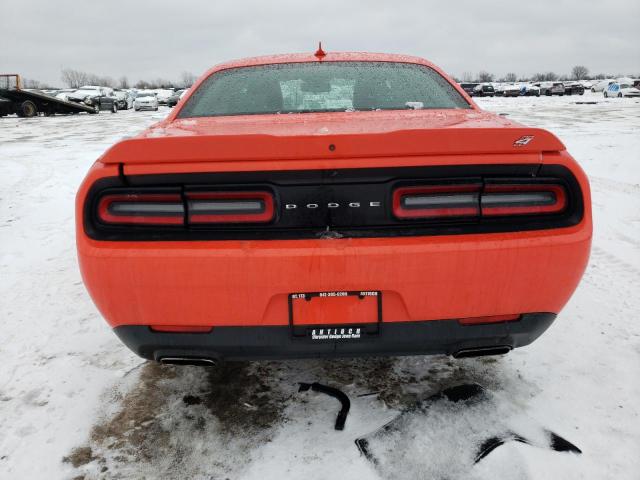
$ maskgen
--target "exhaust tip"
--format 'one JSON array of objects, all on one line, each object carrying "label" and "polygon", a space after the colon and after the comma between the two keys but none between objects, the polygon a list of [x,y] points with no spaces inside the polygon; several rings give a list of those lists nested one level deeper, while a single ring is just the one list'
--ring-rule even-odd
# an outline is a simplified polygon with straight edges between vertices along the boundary
[{"label": "exhaust tip", "polygon": [[468,358],[485,356],[502,355],[509,353],[512,349],[512,347],[507,345],[500,346],[484,347],[476,348],[462,349],[454,353],[453,356],[455,358]]},{"label": "exhaust tip", "polygon": [[184,365],[207,366],[215,366],[216,364],[215,360],[209,358],[197,357],[163,357],[159,359],[159,362],[163,364],[176,365]]}]

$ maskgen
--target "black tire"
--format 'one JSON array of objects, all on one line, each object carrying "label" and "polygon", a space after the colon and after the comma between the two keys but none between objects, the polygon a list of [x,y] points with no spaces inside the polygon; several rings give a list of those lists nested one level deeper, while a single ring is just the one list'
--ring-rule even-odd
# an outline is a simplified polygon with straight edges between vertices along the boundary
[{"label": "black tire", "polygon": [[622,93],[620,93],[616,96],[618,96],[618,98],[622,98],[623,97]]},{"label": "black tire", "polygon": [[604,98],[608,98],[608,95],[606,91],[604,91],[603,94]]},{"label": "black tire", "polygon": [[158,111],[158,107],[155,107],[155,111]]},{"label": "black tire", "polygon": [[25,100],[20,106],[17,112],[18,116],[28,118],[33,117],[38,115],[38,110],[36,104],[29,100]]},{"label": "black tire", "polygon": [[111,112],[113,114],[118,112],[118,107],[116,102],[114,102],[112,103]]}]

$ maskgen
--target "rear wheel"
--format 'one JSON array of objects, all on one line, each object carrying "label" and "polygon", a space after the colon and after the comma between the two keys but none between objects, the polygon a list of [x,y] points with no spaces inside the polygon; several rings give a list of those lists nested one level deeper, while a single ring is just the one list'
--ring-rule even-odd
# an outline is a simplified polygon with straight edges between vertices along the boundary
[{"label": "rear wheel", "polygon": [[111,110],[111,113],[117,113],[118,111],[117,103],[115,102],[113,102]]},{"label": "rear wheel", "polygon": [[34,102],[27,100],[22,103],[19,108],[17,113],[21,117],[33,117],[38,114],[38,110]]},{"label": "rear wheel", "polygon": [[606,98],[608,98],[608,95],[606,91],[604,93],[603,91],[603,96]]},{"label": "rear wheel", "polygon": [[618,96],[617,94],[618,98],[622,98],[623,97],[622,93],[618,93]]}]

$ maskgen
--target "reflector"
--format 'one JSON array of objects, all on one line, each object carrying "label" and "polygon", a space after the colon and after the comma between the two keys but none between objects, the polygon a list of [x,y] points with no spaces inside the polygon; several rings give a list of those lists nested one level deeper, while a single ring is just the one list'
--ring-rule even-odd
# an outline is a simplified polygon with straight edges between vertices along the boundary
[{"label": "reflector", "polygon": [[512,321],[518,320],[521,316],[518,314],[512,314],[508,315],[498,315],[478,317],[472,317],[460,319],[457,322],[463,325],[471,325],[493,323]]}]

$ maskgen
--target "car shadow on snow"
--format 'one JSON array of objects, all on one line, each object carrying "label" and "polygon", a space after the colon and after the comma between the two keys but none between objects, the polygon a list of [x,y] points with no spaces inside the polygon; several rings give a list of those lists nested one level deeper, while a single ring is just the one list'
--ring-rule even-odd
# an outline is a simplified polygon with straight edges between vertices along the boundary
[{"label": "car shadow on snow", "polygon": [[[520,379],[517,373],[501,359],[490,358],[457,360],[440,357],[399,357],[311,360],[280,362],[230,362],[211,367],[172,367],[149,362],[142,365],[134,386],[119,385],[105,400],[105,413],[92,428],[87,443],[74,449],[62,460],[69,464],[72,477],[80,479],[111,478],[236,478],[252,460],[252,455],[263,445],[273,440],[280,429],[287,429],[306,419],[289,416],[292,403],[303,401],[297,393],[297,382],[315,381],[340,388],[351,397],[376,396],[381,409],[388,408],[401,411],[443,389],[461,383],[478,383],[491,390],[512,390],[523,401],[535,392],[535,388]],[[372,431],[380,425],[371,425]]]}]

